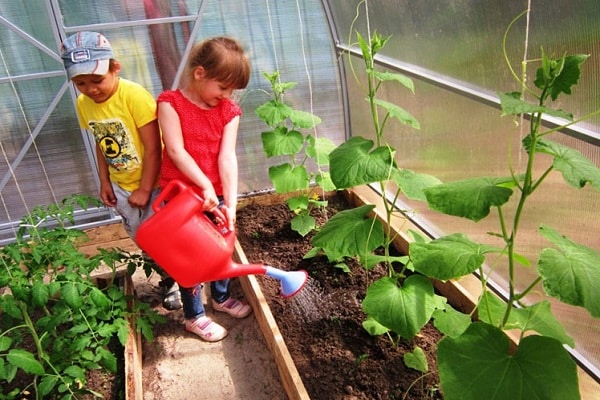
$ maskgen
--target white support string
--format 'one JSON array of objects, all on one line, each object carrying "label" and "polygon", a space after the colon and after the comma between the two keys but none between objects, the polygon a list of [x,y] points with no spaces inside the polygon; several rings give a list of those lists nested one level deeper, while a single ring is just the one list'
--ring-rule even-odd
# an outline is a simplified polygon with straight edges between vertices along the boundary
[{"label": "white support string", "polygon": [[279,65],[277,55],[277,51],[275,43],[275,37],[274,30],[272,22],[272,17],[270,8],[269,4],[269,0],[265,0],[268,16],[269,23],[269,27],[271,38],[271,43],[273,51],[273,55],[275,62],[275,70],[279,72]]},{"label": "white support string", "polygon": [[[20,97],[18,94],[13,80],[9,79],[10,84],[14,95],[18,102],[19,110],[27,128],[27,131],[39,162],[54,203],[58,203],[57,199],[49,179],[49,177],[31,129]],[[30,213],[30,209],[25,199],[25,197],[10,161],[6,152],[6,150],[1,140],[0,141],[0,146],[3,157],[8,167],[22,202],[27,212]],[[7,77],[11,76],[4,54],[0,47],[0,57]],[[8,220],[12,220],[3,194],[0,191],[0,197],[7,216]]]}]

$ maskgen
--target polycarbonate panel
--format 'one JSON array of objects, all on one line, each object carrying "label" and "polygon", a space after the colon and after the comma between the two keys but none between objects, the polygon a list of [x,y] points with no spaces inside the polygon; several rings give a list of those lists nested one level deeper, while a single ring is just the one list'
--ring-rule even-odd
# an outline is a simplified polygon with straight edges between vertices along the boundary
[{"label": "polycarbonate panel", "polygon": [[[179,74],[189,44],[211,36],[228,35],[238,38],[248,51],[252,66],[252,74],[248,88],[237,94],[243,111],[238,140],[238,151],[240,170],[240,193],[272,189],[267,168],[285,160],[265,158],[259,133],[269,128],[255,115],[255,109],[269,99],[265,93],[271,89],[262,73],[280,71],[282,81],[297,82],[297,86],[286,94],[285,99],[297,109],[313,112],[324,120],[312,134],[326,136],[338,143],[344,139],[345,132],[339,76],[331,38],[321,2],[314,0],[300,0],[292,2],[248,0],[213,1],[153,0],[146,1],[118,0],[99,2],[75,0],[50,0],[35,2],[0,1],[1,16],[9,22],[0,23],[1,54],[0,101],[3,111],[0,132],[6,151],[0,162],[0,177],[5,179],[1,189],[3,204],[0,213],[0,240],[11,234],[8,226],[35,205],[52,203],[74,192],[97,195],[97,183],[92,142],[87,134],[79,129],[68,83],[59,56],[60,38],[80,30],[98,30],[108,37],[122,66],[121,76],[142,83],[155,97],[163,90],[173,88],[181,78]],[[39,134],[31,144],[32,133],[37,130]],[[54,101],[58,105],[53,112],[49,107]],[[14,179],[10,173],[9,165],[14,165]]]},{"label": "polycarbonate panel", "polygon": [[[396,150],[396,159],[400,167],[436,176],[445,182],[481,176],[510,176],[510,166],[518,173],[524,171],[526,160],[520,144],[527,131],[527,122],[521,126],[510,117],[502,117],[499,108],[489,102],[489,94],[497,99],[496,93],[520,90],[505,65],[500,44],[506,25],[527,6],[525,2],[465,1],[431,1],[415,2],[397,1],[368,1],[370,13],[369,29],[385,35],[393,35],[383,51],[389,63],[397,62],[400,68],[413,65],[430,74],[423,77],[411,75],[415,83],[415,95],[399,84],[386,82],[377,97],[403,107],[418,119],[422,129],[415,130],[396,121],[388,122],[386,139]],[[600,31],[597,23],[600,13],[599,3],[590,1],[540,1],[532,2],[531,34],[529,40],[529,57],[538,57],[541,43],[548,53],[560,55],[564,52],[592,54],[585,64],[579,84],[573,88],[573,94],[552,105],[580,116],[600,108],[599,81]],[[536,231],[542,222],[577,242],[600,252],[600,240],[596,234],[600,219],[597,209],[600,193],[588,186],[580,190],[567,185],[556,170],[529,200],[520,228],[517,251],[530,259],[535,266],[540,249],[553,246]],[[434,235],[464,232],[475,241],[499,245],[498,240],[487,232],[499,232],[498,216],[495,212],[479,223],[443,215],[428,209],[426,204],[403,199],[402,206],[413,210],[411,215]],[[598,369],[600,365],[599,323],[585,310],[550,299],[554,313],[577,343],[576,350]],[[363,61],[352,56],[352,66],[345,60],[352,134],[374,139],[374,131],[365,99]],[[347,35],[357,10],[339,2],[330,2],[343,49],[356,41]],[[558,132],[547,138],[577,149],[600,167],[600,147]],[[524,20],[517,23],[510,37],[509,54],[515,69],[519,67],[519,58],[523,53],[523,42],[518,39],[524,33]],[[521,267],[515,280],[525,286],[532,281],[533,273]],[[548,156],[539,155],[536,176],[540,176],[552,161]],[[491,279],[506,289],[505,268],[498,268]],[[367,21],[361,16],[353,27],[367,37]],[[596,117],[584,125],[597,135],[600,120]],[[514,213],[515,199],[503,210],[509,219]],[[526,301],[540,301],[541,287]],[[531,81],[538,64],[533,63],[527,73]],[[439,78],[440,84],[428,83],[431,74]],[[359,85],[352,77],[358,73]]]},{"label": "polycarbonate panel", "polygon": [[[401,61],[468,84],[489,92],[518,87],[506,66],[502,50],[503,36],[506,29],[513,19],[527,9],[528,1],[466,0],[422,0],[418,1],[400,0],[368,0],[370,29],[385,36],[392,35],[392,39],[384,49],[382,53]],[[537,69],[542,46],[547,54],[560,56],[566,53],[591,55],[584,65],[586,72],[576,90],[568,100],[571,111],[581,116],[600,108],[600,10],[600,3],[596,0],[536,0],[531,3],[531,12],[529,20],[529,37],[524,36],[527,20],[524,16],[516,22],[507,38],[508,56],[513,67],[519,74],[527,40],[527,57]],[[365,16],[365,3],[359,0],[329,1],[341,41],[346,44],[355,42],[355,38],[349,39],[350,30],[358,8],[360,17],[353,27],[364,35],[368,31]],[[597,131],[600,124],[600,114],[581,125]],[[533,79],[533,70],[529,72],[530,86]],[[562,108],[562,100],[553,106]]]}]

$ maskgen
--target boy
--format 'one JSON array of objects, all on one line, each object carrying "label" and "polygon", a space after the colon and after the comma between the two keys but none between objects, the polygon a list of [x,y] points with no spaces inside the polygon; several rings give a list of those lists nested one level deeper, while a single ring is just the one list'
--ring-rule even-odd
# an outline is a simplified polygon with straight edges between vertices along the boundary
[{"label": "boy", "polygon": [[[115,208],[122,217],[124,228],[132,239],[141,223],[152,214],[151,204],[158,193],[158,178],[161,161],[161,139],[156,114],[156,102],[150,93],[139,84],[119,77],[121,65],[114,57],[110,43],[102,34],[94,32],[79,32],[65,39],[61,49],[63,62],[69,79],[81,93],[78,97],[76,105],[80,126],[90,132],[95,139],[100,185],[100,196],[105,205]],[[158,268],[163,279],[160,284],[166,294],[163,303],[166,309],[177,309],[182,306],[177,283]]]}]

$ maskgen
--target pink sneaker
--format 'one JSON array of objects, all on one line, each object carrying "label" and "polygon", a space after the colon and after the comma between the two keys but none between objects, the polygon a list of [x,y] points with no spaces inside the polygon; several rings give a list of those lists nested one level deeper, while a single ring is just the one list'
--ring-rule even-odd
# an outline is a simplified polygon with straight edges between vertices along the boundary
[{"label": "pink sneaker", "polygon": [[212,303],[213,310],[226,313],[235,318],[243,318],[251,314],[252,310],[249,305],[239,300],[232,298],[230,298],[222,303],[218,303],[213,300]]},{"label": "pink sneaker", "polygon": [[194,320],[185,320],[185,327],[186,331],[194,333],[202,339],[209,342],[216,342],[221,340],[227,336],[228,332],[225,328],[211,320],[211,319],[205,316],[201,316]]}]

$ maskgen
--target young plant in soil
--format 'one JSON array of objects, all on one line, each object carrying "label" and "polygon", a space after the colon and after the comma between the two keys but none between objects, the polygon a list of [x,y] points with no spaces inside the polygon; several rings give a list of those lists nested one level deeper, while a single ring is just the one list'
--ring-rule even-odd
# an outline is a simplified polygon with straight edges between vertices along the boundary
[{"label": "young plant in soil", "polygon": [[[150,341],[153,336],[152,325],[163,318],[146,305],[127,298],[115,278],[117,266],[130,262],[129,269],[135,269],[138,262],[135,257],[129,258],[125,252],[101,249],[98,255],[87,256],[79,251],[78,246],[86,237],[84,232],[67,227],[74,223],[73,214],[75,206],[86,208],[91,204],[98,205],[98,200],[83,196],[71,196],[61,203],[35,209],[22,219],[15,242],[0,249],[0,382],[2,399],[40,398],[73,399],[88,395],[103,397],[87,386],[87,373],[95,369],[115,374],[117,370],[117,356],[109,350],[109,343],[116,337],[124,347],[128,336],[127,317],[134,316],[137,329]],[[95,285],[91,275],[101,265],[111,267],[113,279],[102,289]]]},{"label": "young plant in soil", "polygon": [[[309,213],[313,207],[322,207],[327,204],[320,199],[311,187],[312,180],[324,191],[335,189],[328,174],[324,169],[328,164],[328,153],[336,147],[329,139],[315,135],[301,133],[300,129],[313,129],[321,122],[320,118],[308,112],[297,110],[284,101],[284,93],[296,86],[297,82],[281,82],[279,71],[271,74],[263,73],[264,77],[268,80],[271,86],[271,99],[257,108],[255,113],[272,129],[261,133],[263,149],[267,157],[285,157],[288,161],[269,168],[269,177],[277,193],[286,193],[299,192],[299,195],[292,197],[288,200],[288,206],[296,215],[291,222],[293,230],[304,236],[315,228],[315,218]],[[307,164],[312,160],[318,169],[315,173],[311,173]]]},{"label": "young plant in soil", "polygon": [[[315,254],[321,250],[333,261],[356,256],[367,270],[382,260],[389,266],[389,275],[372,283],[362,304],[368,317],[363,326],[372,334],[393,333],[399,338],[411,339],[431,319],[446,336],[439,344],[437,358],[441,386],[445,399],[472,399],[493,398],[502,392],[502,398],[579,399],[576,365],[563,345],[575,345],[551,312],[548,300],[526,305],[525,296],[541,283],[546,293],[568,304],[584,307],[595,317],[600,316],[600,299],[594,295],[593,282],[600,277],[600,254],[565,237],[549,226],[540,225],[539,233],[556,247],[542,250],[537,265],[538,276],[522,291],[518,291],[514,276],[515,268],[530,267],[533,263],[518,253],[520,224],[529,198],[554,170],[561,172],[567,184],[579,188],[588,184],[600,190],[600,170],[577,151],[548,140],[547,135],[590,116],[575,120],[571,114],[550,108],[548,102],[569,93],[579,79],[585,55],[550,57],[542,51],[532,88],[520,79],[509,64],[509,68],[521,86],[535,102],[524,101],[524,93],[499,94],[503,115],[525,115],[529,121],[529,133],[522,142],[527,158],[526,171],[505,177],[484,177],[443,184],[435,178],[398,168],[394,159],[394,150],[384,142],[384,128],[388,118],[396,118],[417,129],[418,123],[403,109],[375,97],[383,82],[397,81],[412,90],[412,83],[406,77],[375,71],[374,58],[388,40],[376,33],[365,39],[357,33],[368,79],[367,98],[370,103],[377,143],[360,137],[353,137],[330,154],[331,179],[339,189],[369,183],[379,184],[382,194],[392,181],[408,198],[427,201],[429,207],[449,215],[464,217],[476,222],[489,215],[492,208],[498,212],[499,229],[491,235],[502,240],[503,245],[498,247],[474,242],[461,232],[430,241],[415,233],[406,258],[390,258],[388,248],[393,238],[388,224],[387,229],[377,220],[366,216],[375,206],[367,205],[336,214],[314,237]],[[479,271],[483,293],[476,308],[478,321],[453,309],[446,298],[435,294],[430,278],[443,281],[462,277]],[[484,265],[486,254],[505,258],[510,296],[505,303],[487,291]],[[571,121],[558,128],[544,130],[541,119],[545,113]],[[534,176],[536,156],[541,153],[548,155],[555,161],[539,176]],[[515,191],[517,195],[516,212],[512,218],[507,217],[504,209]],[[508,329],[521,331],[520,340],[515,350],[510,350]],[[393,202],[384,201],[388,223],[394,211]],[[385,250],[384,256],[377,256],[372,252],[382,246]],[[398,272],[392,264],[395,260],[405,263]],[[382,119],[377,112],[385,111]]]}]

